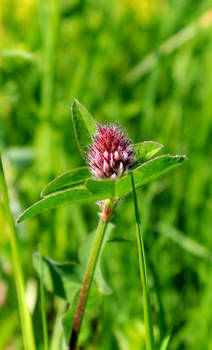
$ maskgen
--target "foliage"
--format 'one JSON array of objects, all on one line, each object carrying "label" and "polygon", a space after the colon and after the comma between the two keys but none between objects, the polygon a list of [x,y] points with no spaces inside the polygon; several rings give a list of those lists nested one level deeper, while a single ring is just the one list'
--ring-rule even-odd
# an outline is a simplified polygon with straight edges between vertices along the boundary
[{"label": "foliage", "polygon": [[[209,1],[194,2],[189,0],[149,2],[127,1],[61,1],[59,8],[55,1],[45,1],[55,8],[53,12],[47,5],[47,12],[37,1],[15,0],[0,3],[2,39],[0,45],[0,79],[1,83],[0,144],[4,154],[4,164],[14,217],[20,214],[22,210],[39,198],[40,189],[47,183],[69,169],[84,167],[84,160],[80,160],[68,109],[74,97],[83,103],[98,121],[119,122],[128,132],[133,141],[137,143],[141,140],[154,140],[167,146],[164,153],[187,153],[189,161],[182,167],[137,191],[138,199],[142,206],[142,218],[147,259],[151,261],[149,274],[151,279],[150,287],[153,298],[153,317],[158,325],[155,331],[157,341],[162,340],[171,321],[183,284],[185,289],[182,299],[183,308],[179,309],[169,345],[170,350],[189,349],[198,350],[212,347],[210,332],[212,326],[211,305],[211,177],[211,135],[212,67],[210,26],[212,13],[203,16],[211,5]],[[97,349],[130,349],[135,350],[144,348],[144,336],[137,263],[132,196],[128,200],[122,199],[112,220],[115,225],[111,239],[121,238],[127,241],[123,244],[116,242],[106,244],[101,266],[106,280],[113,291],[112,295],[99,298],[98,304],[87,312],[80,342],[86,346],[91,343]],[[37,291],[37,275],[33,267],[32,256],[41,241],[43,254],[57,261],[77,261],[77,246],[95,229],[97,209],[94,205],[81,204],[60,207],[44,213],[17,226],[20,255],[34,322],[37,345],[41,348],[43,343],[41,326],[40,297]],[[9,347],[18,350],[23,348],[17,314],[17,302],[11,268],[11,256],[0,193],[0,224],[2,231],[0,238],[0,261],[1,285],[0,348]],[[55,328],[54,338],[50,339],[50,350],[57,343],[61,344],[62,327],[55,322],[65,313],[66,305],[47,291],[46,298],[49,333]],[[182,42],[176,34],[201,20],[202,25]],[[128,75],[138,63],[147,68],[144,74],[131,81]],[[173,49],[163,54],[159,47],[169,40]],[[58,21],[49,21],[50,14],[58,13]],[[150,52],[156,59],[147,59]],[[78,190],[73,182],[73,189]],[[92,337],[94,331],[97,338]]]}]

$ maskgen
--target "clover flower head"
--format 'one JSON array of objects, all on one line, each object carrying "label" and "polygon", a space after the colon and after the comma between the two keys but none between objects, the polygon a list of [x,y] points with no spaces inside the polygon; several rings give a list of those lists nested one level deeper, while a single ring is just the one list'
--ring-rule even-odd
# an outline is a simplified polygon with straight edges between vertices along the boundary
[{"label": "clover flower head", "polygon": [[113,179],[119,176],[123,176],[126,172],[126,171],[132,167],[135,161],[134,156],[135,151],[131,147],[131,142],[126,136],[126,131],[120,131],[118,122],[114,125],[109,125],[107,122],[103,125],[97,124],[97,129],[98,131],[96,135],[92,136],[93,144],[88,146],[89,151],[87,154],[87,159],[88,165],[90,169],[94,176],[100,179],[108,178]]}]

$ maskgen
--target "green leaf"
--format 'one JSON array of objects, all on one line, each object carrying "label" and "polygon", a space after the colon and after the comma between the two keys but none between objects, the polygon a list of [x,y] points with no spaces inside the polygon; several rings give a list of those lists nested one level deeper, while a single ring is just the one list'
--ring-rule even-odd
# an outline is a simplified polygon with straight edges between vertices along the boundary
[{"label": "green leaf", "polygon": [[18,223],[32,216],[40,213],[46,210],[57,206],[63,204],[84,203],[96,201],[101,199],[101,197],[93,194],[87,190],[85,189],[72,189],[68,190],[65,190],[51,195],[37,202],[24,211],[18,218],[17,221]]},{"label": "green leaf", "polygon": [[[41,271],[42,275],[43,282],[47,290],[60,297],[67,300],[69,302],[71,301],[75,293],[81,288],[81,284],[83,279],[89,255],[93,242],[96,232],[94,232],[87,236],[85,240],[82,244],[79,250],[79,258],[80,264],[72,263],[59,263],[53,260],[43,256],[39,253],[33,253],[33,264],[40,278],[41,278]],[[112,292],[110,288],[106,283],[103,277],[101,270],[100,264],[101,258],[105,244],[114,226],[115,225],[109,224],[108,225],[105,237],[102,248],[100,252],[100,258],[98,261],[94,277],[98,290],[103,294],[111,294]]]},{"label": "green leaf", "polygon": [[85,154],[88,150],[88,145],[93,143],[92,142],[91,135],[95,135],[97,130],[96,126],[96,122],[89,112],[86,109],[79,101],[75,99],[72,105],[72,117],[75,134],[77,141],[79,149],[83,158],[85,158]]},{"label": "green leaf", "polygon": [[170,325],[162,342],[160,346],[159,350],[167,350],[168,348],[168,346],[171,336],[176,320],[178,310],[181,303],[184,292],[184,288],[183,288],[177,304],[174,311],[172,319]]},{"label": "green leaf", "polygon": [[163,145],[153,141],[146,141],[132,145],[132,147],[135,151],[136,150],[135,158],[137,162],[137,167],[150,159],[156,154],[164,147]]},{"label": "green leaf", "polygon": [[33,253],[33,264],[35,269],[41,278],[41,266],[40,259],[42,259],[42,266],[43,282],[47,290],[62,298],[67,300],[70,302],[74,295],[81,287],[81,281],[80,274],[79,265],[74,263],[59,263],[55,261],[43,256],[41,257],[40,253]]},{"label": "green leaf", "polygon": [[75,169],[66,172],[61,175],[58,176],[54,179],[48,184],[47,184],[41,192],[41,196],[43,197],[53,193],[59,191],[78,185],[84,182],[90,178],[91,178],[91,174],[88,168],[86,167],[83,167]]},{"label": "green leaf", "polygon": [[[164,174],[179,164],[185,159],[185,156],[178,155],[174,156],[170,155],[163,155],[147,162],[143,164],[139,167],[132,171],[134,179],[135,188],[139,188],[139,187],[152,181],[160,176]],[[119,179],[111,180],[100,180],[102,181],[94,180],[88,180],[86,184],[87,189],[95,195],[101,197],[103,200],[104,198],[117,199],[126,195],[132,191],[131,179],[130,175],[131,171],[124,177]]]},{"label": "green leaf", "polygon": [[[139,187],[152,181],[156,179],[170,170],[181,163],[185,159],[185,155],[178,155],[174,156],[170,155],[164,155],[159,157],[158,157],[147,162],[142,165],[136,169],[132,171],[135,185],[135,188],[139,188]],[[129,172],[126,176],[122,178],[117,182],[116,187],[116,196],[121,197],[127,194],[132,191],[131,182],[131,176]]]},{"label": "green leaf", "polygon": [[[114,180],[104,180],[100,181],[96,180],[88,180],[86,184],[87,189],[71,189],[62,191],[48,196],[34,204],[23,212],[19,217],[17,221],[20,222],[47,209],[52,208],[61,204],[68,204],[92,202],[109,198],[117,200],[121,197],[126,195],[132,191],[130,173],[129,171],[126,176],[120,179]],[[185,156],[178,155],[174,156],[168,155],[163,155],[145,163],[133,171],[135,188],[138,188],[144,184],[154,180],[179,164],[185,159]]]},{"label": "green leaf", "polygon": [[[94,277],[94,279],[96,283],[98,289],[102,294],[107,295],[111,294],[112,292],[111,288],[108,286],[104,279],[101,269],[101,260],[104,248],[107,241],[111,232],[114,227],[115,226],[110,223],[109,223],[105,234],[99,257],[96,267]],[[89,256],[93,243],[96,233],[96,232],[91,233],[93,234],[88,235],[86,239],[82,244],[80,247],[79,252],[79,257],[80,263],[84,271],[87,264]]]},{"label": "green leaf", "polygon": [[105,180],[88,180],[86,184],[86,188],[92,193],[96,195],[101,196],[102,200],[103,199],[111,198],[110,199],[116,198],[116,188],[117,180],[111,180],[107,179]]}]

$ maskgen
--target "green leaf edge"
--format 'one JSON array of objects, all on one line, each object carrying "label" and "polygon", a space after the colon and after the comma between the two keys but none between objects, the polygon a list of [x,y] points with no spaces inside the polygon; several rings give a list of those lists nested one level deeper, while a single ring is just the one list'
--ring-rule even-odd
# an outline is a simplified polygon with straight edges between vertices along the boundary
[{"label": "green leaf edge", "polygon": [[[130,173],[136,173],[140,171],[142,171],[142,167],[143,167],[158,159],[165,158],[165,157],[172,158],[179,158],[179,162],[170,166],[168,169],[161,170],[160,174],[158,176],[158,173],[152,175],[143,180],[143,182],[139,184],[135,184],[136,189],[137,189],[146,184],[159,177],[167,172],[173,168],[179,165],[186,159],[186,155],[176,155],[166,154],[154,158],[149,160],[146,162],[142,163],[142,165],[137,168],[128,171],[128,173],[123,177],[119,179],[111,180],[112,179],[104,180],[104,184],[108,183],[108,196],[107,198],[114,199],[118,199],[127,195],[132,192],[132,189],[130,185],[129,190],[124,192],[119,189],[118,188],[122,182],[126,181],[128,178],[130,182]],[[98,195],[97,193],[93,192],[92,191],[90,184],[100,184],[100,188],[103,181],[95,180],[91,179],[86,182],[86,188],[92,193],[96,195]],[[103,189],[103,193],[107,191]],[[105,196],[102,199],[106,198]]]},{"label": "green leaf edge", "polygon": [[[94,193],[90,190],[88,186],[89,182],[101,183],[100,181],[92,180],[88,180],[86,184],[87,188],[81,189],[73,189],[61,191],[57,192],[45,197],[28,208],[18,217],[17,222],[19,223],[27,218],[40,213],[46,210],[57,206],[61,204],[68,204],[92,202],[105,199],[110,197],[102,194]],[[30,210],[43,201],[46,201],[57,196],[65,194],[66,196],[73,191],[78,191],[78,194],[84,194],[86,197],[78,199],[76,198],[72,201],[67,199],[60,203],[53,205],[50,204],[50,206],[44,209],[37,212],[38,213],[29,214]],[[186,155],[174,155],[167,154],[155,158],[148,161],[144,163],[138,168],[137,168],[131,172],[135,172],[140,171],[137,169],[142,169],[142,167],[148,163],[152,162],[157,159],[165,157],[174,158],[180,158],[178,163],[174,164],[167,170],[161,171],[159,175],[153,175],[149,177],[141,183],[134,187],[138,188],[145,184],[150,182],[156,178],[162,175],[181,163],[182,161],[186,159]],[[130,175],[130,170],[127,175],[119,180],[105,180],[105,184],[107,182],[112,184],[117,182],[117,186],[122,182],[120,181],[125,181]],[[112,197],[114,199],[118,199],[125,196],[129,194],[132,190],[131,189],[123,193],[123,190],[119,192],[119,195],[113,194]],[[90,199],[89,197],[90,194]]]},{"label": "green leaf edge", "polygon": [[159,146],[154,150],[152,150],[151,154],[148,156],[145,157],[147,158],[143,161],[139,161],[139,159],[136,159],[136,156],[139,151],[139,149],[135,154],[135,158],[137,162],[137,163],[133,169],[135,169],[140,166],[145,162],[149,160],[155,155],[159,152],[164,148],[164,145],[159,143],[155,141],[145,141],[137,143],[131,145],[132,149],[137,150],[135,149],[141,145],[151,144],[152,145]]},{"label": "green leaf edge", "polygon": [[[43,198],[48,196],[54,193],[69,189],[73,188],[75,184],[83,184],[89,179],[92,177],[90,172],[88,168],[86,167],[80,167],[78,168],[72,169],[65,172],[59,175],[49,182],[41,191],[40,196]],[[49,188],[49,186],[51,190],[51,185],[58,181],[59,180],[66,175],[77,170],[87,170],[89,176],[85,178],[78,181],[74,181],[66,185],[64,185],[55,189],[51,191],[46,193],[46,192]]]},{"label": "green leaf edge", "polygon": [[[163,175],[175,167],[179,165],[185,160],[187,159],[186,156],[187,155],[178,155],[180,154],[174,155],[169,154],[165,154],[160,156],[159,156],[149,160],[147,162],[141,163],[143,164],[139,167],[135,169],[133,169],[132,172],[136,172],[137,171],[147,164],[149,164],[155,160],[167,157],[174,159],[175,158],[179,158],[179,162],[169,167],[169,169],[165,169],[160,172],[160,175],[155,174],[145,179],[147,180],[136,186],[135,184],[135,188],[137,189],[146,184],[159,177]],[[130,176],[130,172],[131,172],[130,170],[129,173],[124,177],[119,180],[121,181],[127,177],[128,176]],[[124,196],[129,194],[132,190],[125,194],[122,195]]]},{"label": "green leaf edge", "polygon": [[[77,131],[75,122],[74,117],[74,113],[75,113],[74,109],[75,105],[79,104],[81,107],[85,109],[90,116],[91,118],[95,123],[97,125],[96,121],[89,111],[86,108],[86,107],[75,98],[74,99],[74,100],[71,107],[72,122],[73,124],[74,132],[78,147],[79,150],[82,157],[82,158],[86,159],[85,153],[81,147],[78,137],[78,133]],[[89,135],[93,135],[95,134],[91,134]],[[97,131],[97,128],[96,129]]]},{"label": "green leaf edge", "polygon": [[[21,214],[19,216],[17,219],[17,223],[19,223],[30,217],[38,214],[48,209],[50,209],[56,207],[61,204],[70,204],[92,202],[100,200],[99,196],[96,196],[86,189],[77,189],[73,188],[75,189],[66,190],[57,192],[45,197],[39,201],[36,202],[29,207]],[[83,194],[90,195],[91,197],[75,199],[72,201],[67,199],[62,203],[57,204],[53,205],[50,204],[50,206],[44,209],[37,212],[38,213],[29,214],[30,211],[41,202],[46,201],[60,195],[65,194],[71,193],[72,191],[74,192],[78,191],[78,194]]]},{"label": "green leaf edge", "polygon": [[[80,268],[80,264],[76,262],[59,262],[47,256],[43,256],[40,252],[35,252],[33,253],[33,257],[32,259],[34,268],[39,278],[41,278],[41,273],[39,263],[39,259],[43,259],[42,260],[43,265],[44,263],[51,266],[51,267],[55,269],[54,274],[56,269],[65,266],[74,266],[74,267],[79,269]],[[46,281],[42,282],[44,283],[45,289],[54,295],[56,295],[64,300],[69,301],[70,303],[71,298],[67,299],[68,296],[65,296],[66,289],[64,287],[64,296],[60,295],[56,293],[48,286],[47,287]],[[72,283],[75,284],[76,291],[80,290],[82,285],[82,281],[80,279],[80,274],[78,277],[76,273],[75,279],[76,277],[76,280]],[[60,275],[57,271],[56,274]],[[75,291],[73,294],[74,295]]]},{"label": "green leaf edge", "polygon": [[[78,184],[80,185],[84,184],[87,180],[92,179],[91,173],[87,167],[81,167],[73,169],[72,169],[65,172],[59,175],[49,182],[42,190],[40,195],[42,198],[57,192],[73,188],[74,187]],[[75,172],[79,170],[85,171],[87,171],[87,176],[85,176],[78,180],[57,185],[57,181],[58,182],[65,176]],[[135,144],[132,145],[132,148],[136,150],[136,147],[142,145],[150,144],[158,147],[148,153],[150,153],[149,157],[147,153],[145,162],[146,161],[147,161],[162,149],[165,146],[154,141],[146,141]],[[135,169],[144,164],[144,160],[143,162],[139,162],[139,160],[137,160],[136,167],[132,168]]]}]

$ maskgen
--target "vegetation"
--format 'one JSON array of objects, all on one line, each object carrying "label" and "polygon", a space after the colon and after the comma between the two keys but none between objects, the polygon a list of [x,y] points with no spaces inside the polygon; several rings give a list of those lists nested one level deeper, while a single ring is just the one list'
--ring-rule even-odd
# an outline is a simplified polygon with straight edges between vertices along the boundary
[{"label": "vegetation", "polygon": [[[0,145],[12,213],[16,219],[25,208],[39,199],[41,189],[52,179],[64,172],[86,165],[79,154],[69,111],[74,98],[80,100],[102,125],[106,119],[110,123],[119,122],[134,142],[153,140],[166,146],[164,153],[187,154],[188,160],[183,166],[136,191],[141,214],[154,328],[154,337],[164,350],[172,333],[168,349],[210,349],[212,345],[210,330],[212,326],[211,303],[211,242],[211,133],[212,75],[211,38],[212,12],[209,1],[127,1],[64,1],[9,0],[1,3],[0,44]],[[53,268],[66,280],[75,267],[74,261],[86,266],[85,253],[91,243],[90,233],[95,230],[98,207],[90,204],[68,205],[52,209],[21,223],[14,228],[9,211],[5,182],[1,172],[0,211],[0,276],[0,349],[14,349],[33,348],[34,337],[36,349],[62,350],[63,328],[70,324],[70,313],[60,322],[66,311],[73,285],[64,290],[58,281],[56,293],[51,279],[44,278],[54,260]],[[121,200],[111,219],[113,225],[109,225],[110,237],[101,256],[101,268],[95,282],[103,286],[106,296],[94,289],[90,294],[79,340],[84,349],[145,349],[145,333],[142,296],[140,287],[133,194]],[[29,326],[31,318],[25,303],[24,314],[18,311],[18,305],[25,302],[25,288],[34,331],[24,332],[24,324]],[[14,253],[20,263],[13,265]],[[57,263],[67,261],[66,266]]]}]

